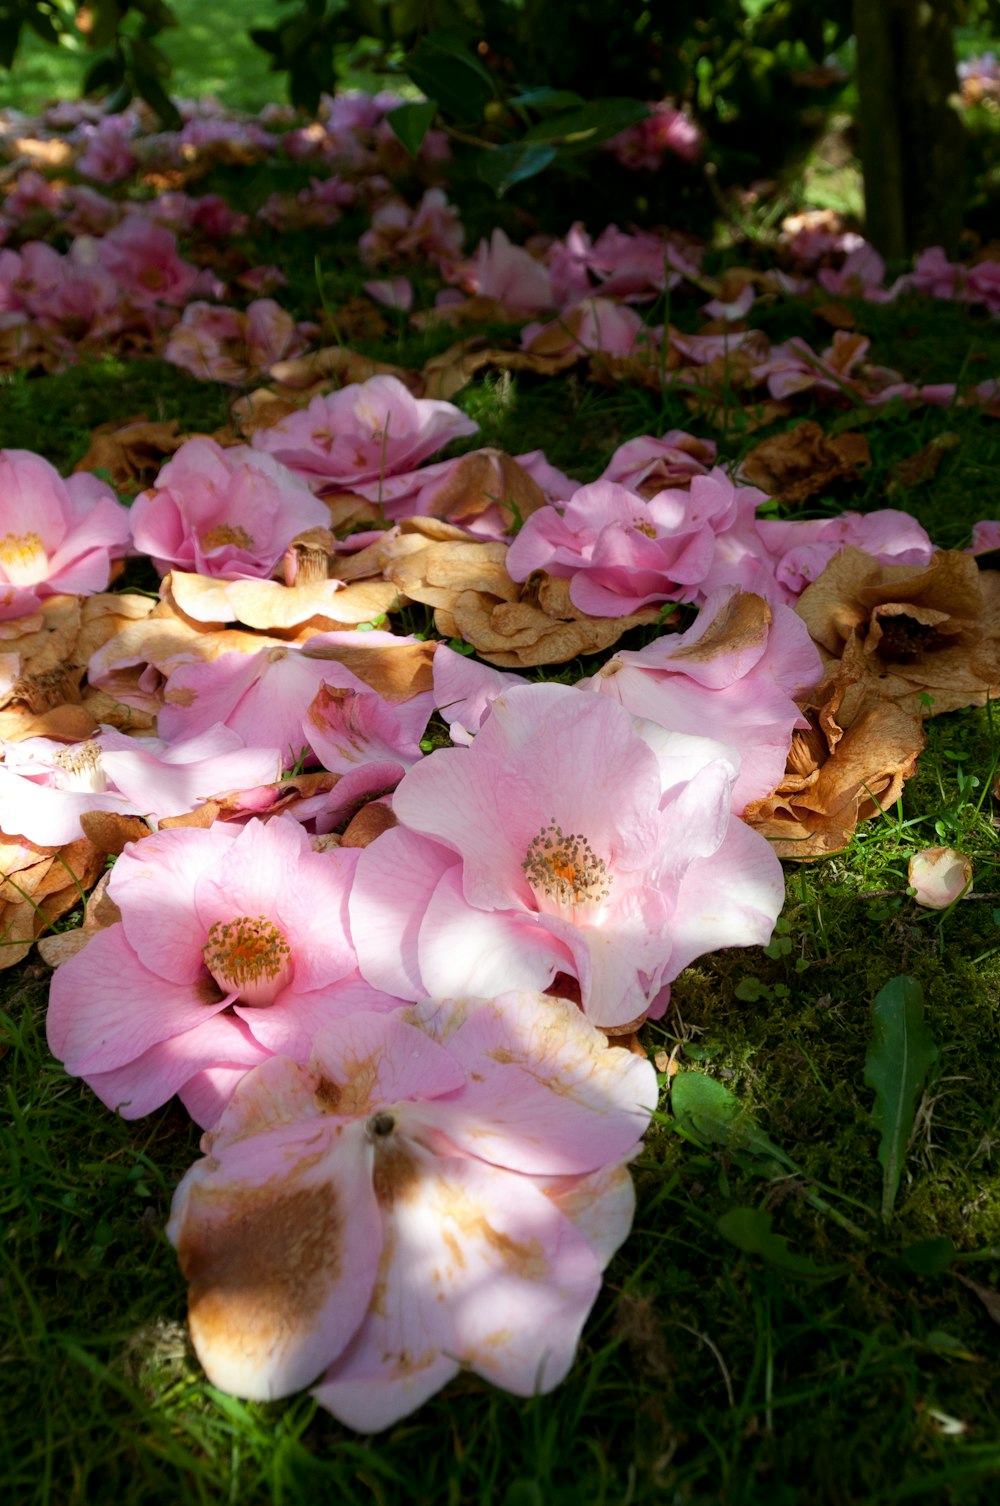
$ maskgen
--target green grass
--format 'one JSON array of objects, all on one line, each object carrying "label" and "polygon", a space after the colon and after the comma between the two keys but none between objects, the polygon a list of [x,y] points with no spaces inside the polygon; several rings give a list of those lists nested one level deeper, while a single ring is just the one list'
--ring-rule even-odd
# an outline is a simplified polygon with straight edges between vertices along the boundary
[{"label": "green grass", "polygon": [[[1000,713],[982,708],[932,720],[927,749],[899,805],[862,829],[843,856],[787,868],[788,902],[773,945],[703,958],[676,981],[671,1012],[644,1032],[646,1045],[724,1083],[799,1173],[765,1177],[734,1146],[697,1146],[679,1137],[664,1105],[635,1168],[638,1204],[634,1233],[613,1262],[570,1378],[550,1397],[520,1401],[467,1376],[374,1442],[349,1435],[306,1397],[268,1406],[227,1398],[205,1383],[184,1334],[184,1285],[163,1231],[174,1185],[197,1153],[198,1133],[175,1106],[126,1125],[50,1058],[43,1035],[47,969],[33,961],[0,975],[0,1311],[0,1499],[21,1506],[204,1506],[325,1501],[364,1506],[621,1506],[625,1503],[744,1506],[989,1505],[1000,1481],[1000,1398],[996,1325],[961,1275],[995,1292],[1000,1284],[1000,851],[988,787],[1000,754]],[[963,545],[974,520],[997,513],[1000,424],[969,409],[859,410],[817,404],[813,413],[827,428],[863,423],[873,461],[858,483],[817,499],[815,513],[905,505],[946,545]],[[677,426],[707,433],[677,393],[596,387],[576,372],[556,380],[484,377],[458,398],[482,426],[481,440],[517,452],[541,446],[553,462],[588,481],[624,439]],[[141,412],[209,430],[224,420],[228,394],[156,361],[104,361],[0,384],[0,445],[38,449],[66,470],[84,453],[93,424]],[[864,1072],[874,994],[901,971],[920,980],[939,1057],[922,1097],[892,1220],[881,1221],[878,1144]],[[854,306],[876,359],[921,381],[1000,374],[1000,327],[952,305]],[[316,254],[334,307],[363,280],[351,254],[359,224],[346,220],[334,235],[259,240],[253,254],[282,261],[291,281],[285,300],[298,316],[317,315]],[[905,893],[909,854],[946,840],[970,853],[979,894],[942,913],[921,911]],[[735,1207],[766,1208],[793,1251],[841,1271],[822,1283],[803,1282],[726,1241],[718,1220]],[[903,494],[891,491],[893,466],[945,431],[957,435],[934,479]],[[369,352],[416,366],[451,337],[387,333]],[[771,335],[826,343],[805,305],[785,304],[764,316]],[[242,205],[259,202],[277,181],[259,170],[208,179]],[[929,1276],[914,1245],[949,1239],[963,1258]],[[730,462],[763,436],[732,431],[720,448]],[[670,311],[676,322],[694,323],[694,302]]]}]

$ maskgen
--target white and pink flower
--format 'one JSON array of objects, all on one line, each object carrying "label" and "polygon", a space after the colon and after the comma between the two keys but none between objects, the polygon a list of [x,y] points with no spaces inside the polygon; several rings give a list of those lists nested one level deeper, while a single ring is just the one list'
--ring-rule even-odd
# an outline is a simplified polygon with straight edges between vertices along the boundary
[{"label": "white and pink flower", "polygon": [[198,437],[184,443],[161,470],[154,488],[137,496],[132,510],[133,536],[137,548],[150,555],[162,573],[173,568],[221,579],[268,578],[297,533],[329,524],[329,511],[297,476],[265,452],[242,445],[224,448],[212,439]]},{"label": "white and pink flower", "polygon": [[109,583],[113,561],[124,557],[129,544],[129,515],[108,486],[89,473],[80,472],[64,480],[47,460],[27,450],[0,450],[0,596],[9,588],[17,592],[21,612],[33,611],[42,597],[63,592],[90,594],[104,589]]},{"label": "white and pink flower", "polygon": [[781,869],[766,842],[729,814],[738,759],[701,760],[683,770],[669,757],[662,763],[622,707],[564,685],[521,686],[498,696],[469,748],[440,749],[410,769],[394,792],[393,808],[400,824],[379,836],[361,855],[351,901],[351,924],[362,973],[375,986],[402,997],[492,995],[510,986],[545,990],[560,972],[578,980],[584,1012],[599,1025],[621,1026],[665,1005],[665,985],[696,957],[717,947],[767,941],[783,900]]},{"label": "white and pink flower", "polygon": [[202,1126],[215,1121],[241,1075],[276,1052],[306,1060],[316,1031],[354,1011],[393,1008],[397,1003],[359,980],[347,918],[347,898],[358,853],[351,848],[315,853],[302,827],[289,815],[239,826],[218,823],[205,829],[173,828],[128,845],[114,867],[107,890],[122,919],[98,933],[57,971],[52,981],[47,1024],[49,1046],[71,1075],[82,1077],[105,1104],[130,1119],[147,1114],[177,1093]]},{"label": "white and pink flower", "polygon": [[395,1017],[359,1013],[317,1036],[309,1066],[273,1059],[245,1080],[176,1193],[168,1230],[189,1283],[193,1342],[213,1384],[242,1396],[271,1400],[318,1380],[317,1399],[350,1427],[374,1433],[407,1415],[465,1367],[522,1396],[551,1390],[568,1372],[605,1265],[630,1228],[634,1198],[627,1168],[657,1097],[650,1064],[614,1051],[570,1004],[529,993],[509,993],[498,999],[433,1002]]}]

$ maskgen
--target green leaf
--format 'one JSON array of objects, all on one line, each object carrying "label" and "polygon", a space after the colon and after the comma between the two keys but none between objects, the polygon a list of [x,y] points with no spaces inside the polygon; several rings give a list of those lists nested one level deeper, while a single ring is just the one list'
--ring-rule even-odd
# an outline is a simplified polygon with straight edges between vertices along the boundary
[{"label": "green leaf", "polygon": [[935,1276],[948,1268],[958,1256],[958,1250],[949,1238],[941,1237],[918,1242],[903,1250],[900,1259],[909,1269],[922,1276]]},{"label": "green leaf", "polygon": [[592,101],[579,107],[552,116],[531,127],[526,133],[525,141],[552,141],[571,148],[588,148],[610,138],[649,114],[648,107],[640,101],[627,98],[609,98]]},{"label": "green leaf", "polygon": [[734,1094],[717,1080],[702,1073],[689,1071],[676,1074],[671,1087],[671,1107],[678,1131],[687,1139],[702,1148],[721,1148],[732,1154],[745,1154],[769,1162],[768,1172],[779,1175],[785,1170],[797,1170],[795,1163],[773,1144],[757,1126]]},{"label": "green leaf", "polygon": [[437,112],[438,104],[436,98],[420,102],[406,103],[386,113],[385,119],[405,149],[412,157],[416,157]]},{"label": "green leaf", "polygon": [[819,1266],[809,1258],[790,1249],[786,1237],[775,1234],[772,1229],[773,1216],[762,1209],[738,1207],[730,1210],[719,1218],[716,1227],[722,1236],[746,1253],[758,1255],[785,1274],[814,1281],[825,1281],[841,1274],[848,1268],[844,1264]]},{"label": "green leaf", "polygon": [[415,48],[404,58],[404,66],[411,79],[429,99],[435,99],[444,113],[454,118],[459,124],[477,122],[481,119],[486,105],[494,96],[493,78],[476,57],[469,52],[462,37],[449,32],[435,32],[422,37]]},{"label": "green leaf", "polygon": [[545,86],[524,91],[511,97],[508,102],[511,106],[519,106],[532,109],[543,113],[556,110],[565,111],[575,107],[585,105],[584,99],[574,91],[557,89]]},{"label": "green leaf", "polygon": [[167,129],[180,130],[182,123],[181,118],[177,109],[157,78],[150,74],[136,70],[133,75],[135,89],[143,100],[154,110]]},{"label": "green leaf", "polygon": [[881,1132],[879,1160],[884,1172],[882,1207],[883,1219],[890,1217],[899,1186],[907,1144],[913,1126],[917,1099],[930,1068],[938,1058],[937,1048],[924,1023],[922,989],[914,978],[899,976],[891,980],[878,994],[873,1005],[874,1034],[866,1055],[864,1081],[877,1094],[871,1116]]},{"label": "green leaf", "polygon": [[519,142],[503,145],[491,150],[483,151],[477,164],[477,175],[493,189],[499,199],[512,185],[535,175],[549,165],[556,156],[556,147],[546,144],[535,144]]}]

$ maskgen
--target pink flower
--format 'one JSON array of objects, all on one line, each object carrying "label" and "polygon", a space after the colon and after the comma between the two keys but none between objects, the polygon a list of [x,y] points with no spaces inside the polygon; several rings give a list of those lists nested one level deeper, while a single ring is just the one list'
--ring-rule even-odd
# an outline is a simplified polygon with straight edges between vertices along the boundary
[{"label": "pink flower", "polygon": [[759,558],[759,542],[754,531],[755,511],[764,494],[751,487],[736,487],[720,468],[692,477],[689,489],[662,489],[648,500],[611,481],[597,481],[577,491],[561,512],[552,506],[534,512],[510,546],[506,565],[513,579],[522,581],[537,569],[571,579],[570,598],[579,609],[595,616],[624,616],[652,602],[676,599],[698,602],[715,587],[726,584],[767,591],[771,575]]},{"label": "pink flower", "polygon": [[663,1004],[663,987],[694,958],[714,948],[767,940],[783,899],[781,870],[766,841],[729,816],[733,766],[717,760],[665,788],[658,756],[636,732],[630,715],[613,702],[561,685],[520,686],[498,697],[469,748],[437,750],[406,773],[392,799],[400,824],[382,834],[361,854],[351,901],[351,924],[363,977],[398,997],[489,996],[506,987],[545,989],[559,972],[577,978],[586,1015],[601,1025],[622,1025]]},{"label": "pink flower", "polygon": [[[295,763],[310,739],[304,728],[310,706],[323,684],[364,694],[372,688],[336,659],[339,651],[359,648],[358,634],[350,631],[312,635],[305,646],[272,643],[253,653],[228,651],[209,661],[182,662],[170,669],[157,726],[164,737],[196,736],[219,721],[232,728],[247,742],[281,748],[288,766]],[[412,640],[386,632],[374,631],[363,634],[363,647],[375,656],[383,649],[390,653]]]},{"label": "pink flower", "polygon": [[770,556],[775,578],[786,599],[793,602],[808,585],[818,577],[834,557],[848,547],[860,548],[886,565],[927,565],[933,553],[932,541],[920,524],[908,514],[892,509],[881,509],[869,514],[845,513],[835,519],[795,520],[758,519],[756,527],[765,553]]},{"label": "pink flower", "polygon": [[112,811],[156,820],[185,813],[214,796],[267,783],[281,776],[281,756],[277,748],[247,747],[237,734],[219,724],[198,737],[169,744],[157,738],[133,738],[107,727],[82,744],[67,745],[42,737],[3,744],[5,758],[0,766],[0,831],[19,834],[40,845],[58,846],[78,840],[83,834],[79,818],[89,811]]},{"label": "pink flower", "polygon": [[125,555],[129,540],[128,514],[106,484],[84,471],[64,480],[47,460],[27,450],[0,450],[0,587],[27,588],[34,600],[60,592],[91,593],[102,590],[109,584],[111,561]]},{"label": "pink flower", "polygon": [[372,689],[345,689],[324,681],[309,706],[303,726],[309,743],[324,769],[344,775],[362,763],[393,764],[400,774],[423,757],[420,742],[434,708],[434,694],[429,691],[420,693],[401,703],[390,703]]},{"label": "pink flower", "polygon": [[700,156],[704,139],[701,130],[687,114],[668,100],[650,103],[650,114],[604,144],[604,149],[612,152],[618,162],[627,168],[655,171],[662,167],[664,154],[672,153],[686,161],[693,162]]},{"label": "pink flower", "polygon": [[665,488],[685,485],[693,476],[707,474],[716,457],[717,447],[714,441],[700,439],[682,430],[670,430],[659,439],[645,435],[626,442],[616,449],[598,480],[612,481],[628,488],[648,500]]},{"label": "pink flower", "polygon": [[162,574],[173,567],[222,579],[268,578],[296,534],[329,524],[328,510],[299,478],[267,454],[244,445],[225,448],[209,438],[195,438],[182,445],[159,473],[156,487],[139,495],[132,507],[133,535],[137,548],[151,556]]},{"label": "pink flower", "polygon": [[121,115],[106,115],[94,127],[84,124],[79,129],[79,134],[86,143],[85,149],[77,160],[76,167],[81,176],[109,184],[120,182],[131,174],[138,164],[129,146],[129,139],[134,129],[133,123]]},{"label": "pink flower", "polygon": [[374,482],[410,469],[452,440],[476,432],[479,426],[448,401],[414,398],[400,380],[391,376],[377,376],[359,384],[351,384],[334,393],[315,397],[304,411],[294,413],[269,428],[255,430],[252,443],[256,449],[266,451],[317,486],[335,483],[348,488],[360,482]]},{"label": "pink flower", "polygon": [[398,1016],[359,1014],[318,1035],[309,1067],[275,1059],[246,1079],[175,1196],[168,1232],[190,1284],[192,1341],[214,1385],[262,1400],[285,1395],[320,1377],[316,1397],[342,1421],[362,1431],[379,1431],[411,1412],[465,1366],[521,1396],[548,1391],[566,1375],[605,1265],[628,1231],[634,1200],[626,1167],[657,1098],[650,1064],[614,1052],[570,1005],[522,992],[495,999],[430,1004]]},{"label": "pink flower", "polygon": [[164,352],[164,358],[201,379],[239,386],[258,376],[278,361],[300,354],[304,347],[301,332],[290,315],[273,300],[264,298],[252,301],[245,311],[198,301],[188,304],[180,321],[172,331]]},{"label": "pink flower", "polygon": [[546,324],[527,324],[522,331],[522,348],[529,350],[538,349],[553,355],[557,348],[601,352],[612,356],[625,357],[640,349],[650,350],[650,333],[640,316],[627,306],[605,298],[592,297],[562,311],[558,318]]},{"label": "pink flower", "polygon": [[348,928],[346,902],[357,854],[352,848],[315,853],[301,827],[288,816],[277,816],[265,824],[254,820],[239,828],[220,822],[206,829],[171,829],[126,846],[108,882],[108,896],[120,909],[122,920],[99,932],[52,979],[47,1025],[49,1046],[71,1075],[83,1077],[104,1103],[127,1118],[141,1117],[177,1093],[203,1125],[216,1119],[239,1075],[276,1052],[306,1059],[314,1031],[357,1009],[376,1010],[396,1005],[360,982]]},{"label": "pink flower", "polygon": [[101,266],[114,277],[122,290],[144,301],[153,301],[179,307],[187,302],[202,275],[198,268],[180,259],[174,235],[164,227],[131,215],[108,233],[98,244],[98,254]]},{"label": "pink flower", "polygon": [[823,663],[804,623],[786,605],[769,608],[760,598],[723,587],[708,598],[693,626],[684,633],[666,634],[639,651],[620,651],[583,685],[614,698],[634,716],[649,720],[674,733],[713,740],[736,749],[740,771],[732,789],[733,812],[740,813],[750,801],[769,795],[783,776],[794,728],[806,725],[793,698],[820,683]]},{"label": "pink flower", "polygon": [[454,261],[460,258],[464,233],[456,208],[447,201],[444,191],[439,188],[431,188],[426,191],[419,205],[413,210],[399,199],[392,199],[378,207],[373,213],[371,227],[360,237],[359,248],[362,259],[370,265],[422,260],[439,261]]},{"label": "pink flower", "polygon": [[481,241],[470,274],[469,287],[481,297],[491,298],[513,312],[531,314],[553,307],[554,302],[551,282],[547,268],[522,248],[513,245],[501,228],[494,228],[489,243]]}]

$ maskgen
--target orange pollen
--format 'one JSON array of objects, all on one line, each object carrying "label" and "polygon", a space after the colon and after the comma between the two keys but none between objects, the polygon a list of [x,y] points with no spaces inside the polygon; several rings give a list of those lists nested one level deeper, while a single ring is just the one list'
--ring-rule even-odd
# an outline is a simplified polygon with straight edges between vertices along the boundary
[{"label": "orange pollen", "polygon": [[548,826],[544,826],[529,844],[522,868],[531,887],[560,904],[570,906],[600,903],[610,895],[611,880],[605,862],[597,857],[587,839],[581,834],[564,834],[553,818]]},{"label": "orange pollen", "polygon": [[206,965],[215,976],[221,975],[237,988],[276,978],[286,964],[290,951],[289,944],[280,930],[262,915],[255,918],[243,916],[226,923],[217,922],[212,926],[203,953]]},{"label": "orange pollen", "polygon": [[203,535],[202,544],[205,549],[212,549],[231,544],[244,549],[251,550],[255,547],[253,538],[239,525],[224,524],[215,526]]},{"label": "orange pollen", "polygon": [[18,535],[8,533],[0,539],[0,562],[8,565],[27,566],[35,562],[39,555],[45,557],[45,550],[40,536],[33,531]]}]

